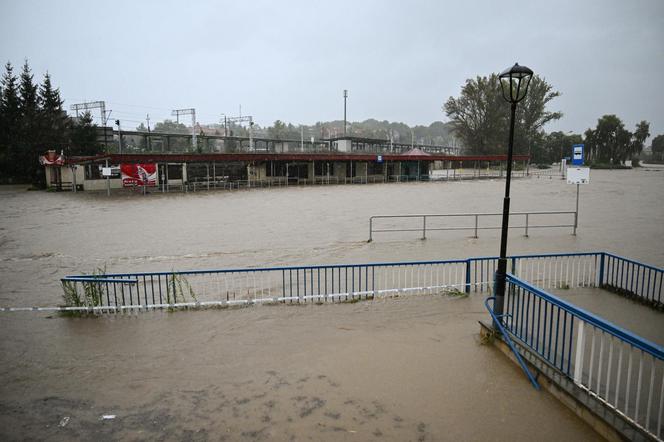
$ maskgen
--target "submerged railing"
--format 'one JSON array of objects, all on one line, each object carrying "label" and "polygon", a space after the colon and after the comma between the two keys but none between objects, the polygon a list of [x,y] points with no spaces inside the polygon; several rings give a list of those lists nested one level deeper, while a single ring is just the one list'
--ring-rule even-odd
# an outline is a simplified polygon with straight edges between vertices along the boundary
[{"label": "submerged railing", "polygon": [[603,256],[603,272],[600,280],[600,284],[602,288],[615,292],[640,301],[650,305],[658,309],[664,309],[664,299],[662,299],[662,288],[664,276],[664,270],[653,266],[629,259],[614,255],[606,252]]},{"label": "submerged railing", "polygon": [[508,275],[503,326],[524,345],[532,350],[549,365],[573,380],[575,384],[597,398],[638,427],[655,437],[661,438],[664,407],[664,348],[631,333],[599,317],[553,295],[513,275]]},{"label": "submerged railing", "polygon": [[[177,307],[240,305],[273,302],[332,302],[401,294],[435,293],[440,291],[483,292],[491,290],[498,257],[480,257],[461,260],[449,260],[306,266],[277,267],[160,272],[124,273],[67,276],[61,280],[68,310],[114,311]],[[597,287],[599,283],[599,268],[604,253],[588,253],[527,255],[510,257],[510,271],[540,286],[558,288]]]},{"label": "submerged railing", "polygon": [[[500,223],[494,225],[484,222],[480,223],[480,219],[493,218],[498,222],[502,218],[503,213],[455,213],[453,214],[420,214],[398,215],[374,215],[369,218],[369,242],[373,241],[374,233],[417,232],[421,232],[421,239],[427,239],[427,232],[438,231],[473,231],[473,238],[477,238],[480,230],[501,230]],[[532,212],[511,212],[510,216],[515,221],[520,220],[524,224],[518,225],[510,223],[509,229],[524,229],[524,235],[528,237],[530,229],[551,228],[572,228],[572,234],[576,234],[578,223],[578,213],[574,211],[534,211]],[[389,227],[375,228],[374,223],[378,220],[414,220],[418,222],[408,227]],[[532,220],[553,215],[571,215],[571,221],[567,223],[558,222],[545,224],[539,223],[533,224]],[[441,219],[457,219],[466,224],[453,226],[432,225],[432,221]]]}]

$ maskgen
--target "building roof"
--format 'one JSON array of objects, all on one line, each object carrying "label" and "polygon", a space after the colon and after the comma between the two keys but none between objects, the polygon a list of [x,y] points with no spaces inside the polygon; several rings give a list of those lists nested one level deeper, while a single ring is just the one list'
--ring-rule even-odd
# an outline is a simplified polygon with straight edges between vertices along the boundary
[{"label": "building roof", "polygon": [[[466,155],[428,154],[424,152],[418,155],[398,154],[337,153],[333,152],[309,153],[283,153],[257,152],[255,153],[144,153],[120,154],[103,154],[95,156],[79,157],[70,157],[65,159],[67,164],[103,163],[108,160],[110,164],[145,163],[194,163],[243,161],[245,162],[280,161],[298,162],[319,161],[379,161],[379,156],[381,161],[411,161],[420,159],[426,161],[503,161],[507,160],[507,155]],[[528,155],[514,155],[514,161],[528,160]]]},{"label": "building roof", "polygon": [[400,155],[414,157],[428,157],[432,155],[418,148],[414,148]]}]

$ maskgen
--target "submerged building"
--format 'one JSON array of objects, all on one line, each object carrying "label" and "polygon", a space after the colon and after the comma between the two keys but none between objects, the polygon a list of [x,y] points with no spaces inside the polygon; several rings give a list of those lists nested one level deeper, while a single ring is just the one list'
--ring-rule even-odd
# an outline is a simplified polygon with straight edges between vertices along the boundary
[{"label": "submerged building", "polygon": [[[341,137],[309,143],[293,140],[251,139],[249,148],[242,152],[134,152],[103,154],[87,157],[64,157],[51,150],[40,159],[45,168],[48,187],[63,190],[105,190],[139,186],[156,187],[163,191],[178,190],[200,190],[218,188],[263,187],[286,185],[370,183],[430,180],[435,177],[441,178],[441,174],[434,175],[434,170],[444,170],[447,178],[457,178],[456,171],[463,168],[474,172],[469,176],[482,177],[481,169],[503,170],[506,155],[460,155],[457,148],[441,146],[392,144],[388,141],[355,137]],[[515,156],[515,161],[526,163],[528,156]]]}]

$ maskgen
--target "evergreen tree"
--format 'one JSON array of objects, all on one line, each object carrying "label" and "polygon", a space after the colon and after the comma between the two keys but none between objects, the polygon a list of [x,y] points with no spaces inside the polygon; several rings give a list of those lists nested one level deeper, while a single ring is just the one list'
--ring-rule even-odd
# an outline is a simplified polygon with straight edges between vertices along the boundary
[{"label": "evergreen tree", "polygon": [[59,89],[54,89],[52,85],[49,73],[47,72],[39,89],[39,94],[38,101],[40,105],[39,132],[39,138],[38,147],[42,152],[51,149],[60,150],[65,147],[67,140],[68,118],[62,108],[63,100],[61,99]]},{"label": "evergreen tree", "polygon": [[8,62],[5,66],[5,72],[1,81],[2,88],[2,92],[0,96],[0,172],[3,182],[13,177],[14,173],[12,162],[15,158],[16,142],[20,117],[17,79],[13,72],[13,66]]},{"label": "evergreen tree", "polygon": [[18,128],[18,133],[16,139],[16,150],[12,156],[13,167],[17,178],[24,181],[38,182],[41,175],[43,175],[43,168],[38,164],[39,149],[36,142],[39,138],[38,130],[35,126],[38,118],[38,112],[37,87],[33,82],[33,76],[26,59],[19,80],[19,104],[20,118]]},{"label": "evergreen tree", "polygon": [[93,120],[90,112],[86,112],[75,121],[70,129],[69,150],[66,152],[67,156],[90,156],[102,153],[102,147],[97,141],[97,126],[93,124]]}]

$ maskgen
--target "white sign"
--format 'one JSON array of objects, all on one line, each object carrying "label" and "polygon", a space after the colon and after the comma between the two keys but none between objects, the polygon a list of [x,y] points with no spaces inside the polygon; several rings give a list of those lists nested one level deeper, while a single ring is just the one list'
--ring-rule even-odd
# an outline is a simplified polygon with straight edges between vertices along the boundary
[{"label": "white sign", "polygon": [[567,170],[567,184],[588,184],[590,181],[590,168],[586,167],[568,167]]},{"label": "white sign", "polygon": [[112,168],[110,167],[102,167],[102,176],[108,177],[112,176]]}]

